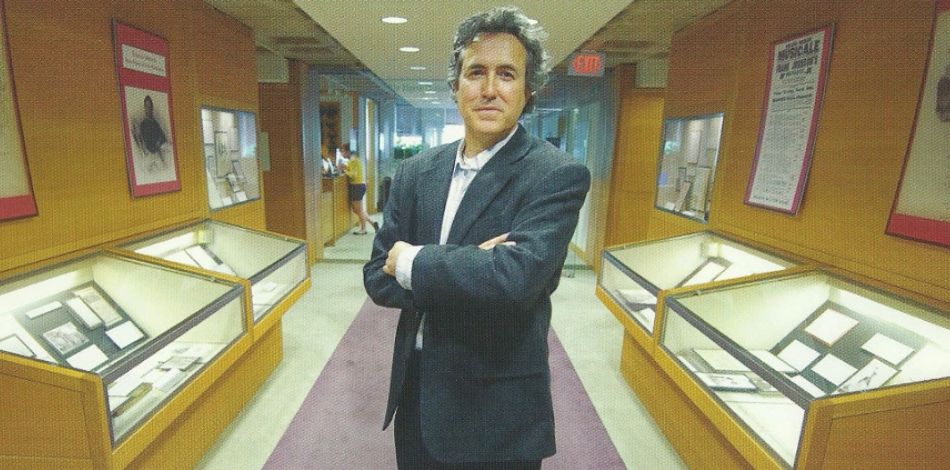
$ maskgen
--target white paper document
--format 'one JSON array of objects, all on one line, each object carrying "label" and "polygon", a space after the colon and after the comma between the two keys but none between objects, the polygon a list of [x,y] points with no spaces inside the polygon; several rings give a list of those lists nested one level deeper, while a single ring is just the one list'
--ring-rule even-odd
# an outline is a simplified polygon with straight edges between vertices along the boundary
[{"label": "white paper document", "polygon": [[825,393],[821,389],[805,378],[799,375],[791,377],[791,381],[797,385],[808,393],[815,398],[819,398],[825,396]]},{"label": "white paper document", "polygon": [[108,360],[107,356],[96,345],[92,345],[66,359],[68,363],[75,368],[83,370],[90,371],[94,369]]},{"label": "white paper document", "polygon": [[655,323],[655,319],[656,313],[654,309],[650,308],[645,308],[635,312],[644,320],[643,324],[647,327],[650,332],[652,332]]},{"label": "white paper document", "polygon": [[698,370],[694,364],[687,358],[683,356],[678,355],[677,358],[680,362],[686,366],[690,371],[694,372],[698,372]]},{"label": "white paper document", "polygon": [[896,377],[892,380],[892,384],[899,384],[917,382],[941,378],[950,377],[950,353],[931,344],[927,344],[903,364],[900,371]]},{"label": "white paper document", "polygon": [[769,367],[779,372],[788,373],[795,373],[797,370],[767,350],[750,350],[749,352],[755,356],[763,362]]},{"label": "white paper document", "polygon": [[169,261],[175,262],[189,266],[200,268],[200,267],[197,263],[189,254],[184,251],[176,251],[166,256],[165,259]]},{"label": "white paper document", "polygon": [[813,371],[838,387],[841,384],[855,373],[857,369],[832,354],[828,354],[812,367]]},{"label": "white paper document", "polygon": [[754,391],[758,389],[747,376],[740,374],[732,374],[704,373],[700,372],[695,374],[705,385],[714,390],[747,391]]},{"label": "white paper document", "polygon": [[81,298],[73,297],[66,301],[67,304],[76,315],[78,319],[84,323],[87,328],[92,329],[102,325],[103,321],[96,313],[91,310]]},{"label": "white paper document", "polygon": [[142,379],[139,377],[126,375],[115,382],[108,388],[108,394],[111,396],[126,396],[143,383]]},{"label": "white paper document", "polygon": [[858,321],[833,309],[829,308],[804,329],[805,331],[824,344],[831,346],[858,324]]},{"label": "white paper document", "polygon": [[108,301],[103,298],[95,288],[91,287],[74,291],[75,296],[76,295],[91,308],[106,325],[112,325],[122,320],[121,316],[112,306]]},{"label": "white paper document", "polygon": [[187,374],[175,368],[168,370],[152,384],[155,388],[164,392],[170,392],[185,378]]},{"label": "white paper document", "polygon": [[894,365],[898,364],[908,357],[914,350],[909,346],[877,332],[872,338],[862,345],[862,349]]},{"label": "white paper document", "polygon": [[184,371],[199,361],[200,358],[196,356],[181,356],[175,355],[164,362],[158,367],[162,370],[176,369]]},{"label": "white paper document", "polygon": [[201,245],[197,245],[185,249],[186,253],[191,256],[200,267],[205,269],[214,270],[219,265],[205,250]]},{"label": "white paper document", "polygon": [[835,393],[855,392],[874,389],[879,387],[892,377],[897,371],[883,362],[873,358],[868,364],[855,374],[837,389]]},{"label": "white paper document", "polygon": [[711,282],[724,271],[726,270],[726,267],[721,264],[711,261],[709,261],[704,265],[693,275],[684,282],[682,286],[687,286],[704,283]]},{"label": "white paper document", "polygon": [[145,336],[135,324],[130,321],[127,321],[111,329],[106,331],[106,333],[111,340],[121,349],[122,349],[134,343]]},{"label": "white paper document", "polygon": [[778,355],[780,359],[800,372],[805,369],[820,356],[820,354],[797,340],[793,340],[790,344],[785,347]]},{"label": "white paper document", "polygon": [[750,370],[748,367],[726,351],[719,349],[694,349],[694,352],[698,355],[713,369],[719,371],[745,372]]},{"label": "white paper document", "polygon": [[16,334],[0,339],[0,351],[4,351],[26,357],[34,357],[34,353]]},{"label": "white paper document", "polygon": [[62,303],[58,301],[54,301],[26,312],[27,318],[34,319],[42,315],[53,311],[62,307]]},{"label": "white paper document", "polygon": [[635,304],[649,304],[654,305],[658,302],[656,296],[644,289],[638,288],[632,288],[628,289],[619,289],[618,292],[621,297],[627,302]]}]

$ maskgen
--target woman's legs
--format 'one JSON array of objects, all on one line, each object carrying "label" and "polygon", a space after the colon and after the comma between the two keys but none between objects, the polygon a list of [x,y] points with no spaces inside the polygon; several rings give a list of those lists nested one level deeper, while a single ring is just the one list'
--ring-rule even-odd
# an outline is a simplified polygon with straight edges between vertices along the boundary
[{"label": "woman's legs", "polygon": [[367,212],[363,209],[362,200],[355,201],[351,201],[351,210],[359,219],[359,224],[360,228],[358,233],[366,233],[366,223],[368,223],[374,227],[374,230],[378,230],[378,226],[375,222],[371,220]]}]

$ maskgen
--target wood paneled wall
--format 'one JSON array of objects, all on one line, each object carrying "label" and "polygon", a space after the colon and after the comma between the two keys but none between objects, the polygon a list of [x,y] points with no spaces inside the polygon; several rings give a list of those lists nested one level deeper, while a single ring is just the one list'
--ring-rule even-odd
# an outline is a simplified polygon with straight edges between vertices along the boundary
[{"label": "wood paneled wall", "polygon": [[[725,111],[721,148],[708,226],[650,208],[647,239],[708,228],[723,231],[840,268],[936,303],[950,306],[950,248],[909,240],[885,234],[885,228],[901,175],[928,53],[934,6],[931,0],[892,1],[888,0],[849,1],[805,0],[794,2],[775,0],[737,0],[674,35],[665,99],[664,118],[681,117]],[[828,25],[834,24],[833,48],[810,170],[800,213],[791,215],[743,204],[754,157],[772,42]],[[624,201],[611,202],[613,208]]]},{"label": "wood paneled wall", "polygon": [[[39,216],[0,222],[0,274],[41,261],[77,252],[194,219],[210,217],[256,229],[265,229],[264,199],[209,213],[201,135],[200,105],[210,105],[258,112],[255,43],[253,32],[199,0],[166,0],[159,2],[128,0],[89,0],[78,2],[47,0],[3,0],[10,56],[26,150]],[[151,33],[168,40],[175,147],[182,189],[176,192],[133,199],[129,190],[112,32],[113,19]]]},{"label": "wood paneled wall", "polygon": [[646,239],[649,219],[642,216],[653,210],[656,185],[657,156],[662,130],[662,117],[664,106],[664,90],[655,88],[637,88],[635,66],[619,66],[614,71],[615,88],[619,90],[618,112],[619,116],[615,134],[613,166],[610,175],[610,193],[607,211],[604,245],[608,247]]}]

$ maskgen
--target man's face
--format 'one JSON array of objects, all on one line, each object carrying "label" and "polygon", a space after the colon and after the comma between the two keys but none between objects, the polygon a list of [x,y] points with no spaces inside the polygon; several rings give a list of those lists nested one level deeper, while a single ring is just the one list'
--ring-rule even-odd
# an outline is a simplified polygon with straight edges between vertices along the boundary
[{"label": "man's face", "polygon": [[529,96],[526,84],[526,49],[516,37],[507,33],[482,33],[462,51],[462,65],[454,94],[465,125],[467,143],[478,143],[481,151],[504,138],[516,125]]}]

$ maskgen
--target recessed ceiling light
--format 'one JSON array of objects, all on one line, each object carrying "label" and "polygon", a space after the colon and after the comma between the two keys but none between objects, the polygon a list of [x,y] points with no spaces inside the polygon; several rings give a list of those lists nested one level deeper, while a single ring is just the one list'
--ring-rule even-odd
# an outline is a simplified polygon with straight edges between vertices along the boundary
[{"label": "recessed ceiling light", "polygon": [[385,23],[392,24],[402,24],[407,22],[408,20],[407,19],[403,17],[393,16],[388,16],[390,17],[385,17],[381,18],[381,21]]},{"label": "recessed ceiling light", "polygon": [[426,67],[424,66],[409,66],[410,70],[420,71],[425,70],[426,70]]},{"label": "recessed ceiling light", "polygon": [[424,93],[429,94],[434,94],[437,92],[433,90],[427,90],[425,91],[424,92]]},{"label": "recessed ceiling light", "polygon": [[433,82],[429,81],[419,81],[418,84],[424,86],[429,86],[434,84]]},{"label": "recessed ceiling light", "polygon": [[420,49],[418,47],[412,46],[404,46],[399,48],[400,51],[405,52],[418,52]]}]

